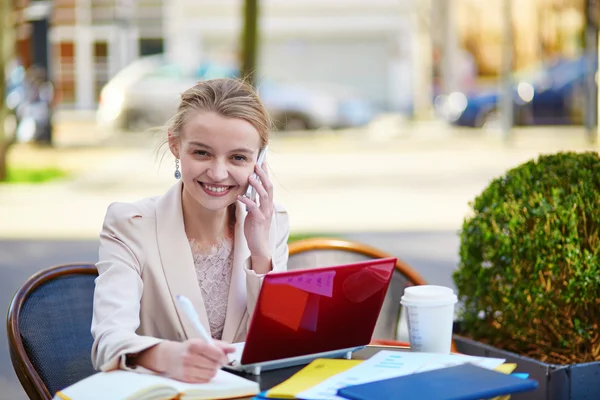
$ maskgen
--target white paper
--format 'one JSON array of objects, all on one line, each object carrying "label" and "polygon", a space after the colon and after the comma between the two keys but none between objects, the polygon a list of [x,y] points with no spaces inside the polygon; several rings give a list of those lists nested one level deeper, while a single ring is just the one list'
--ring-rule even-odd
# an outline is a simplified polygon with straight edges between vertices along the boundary
[{"label": "white paper", "polygon": [[300,399],[321,400],[347,400],[336,395],[338,390],[347,386],[356,385],[406,375],[468,363],[472,363],[482,368],[493,369],[504,363],[506,359],[489,358],[460,355],[448,355],[433,353],[403,352],[382,350],[367,360],[348,370],[334,376],[307,390],[295,396]]}]

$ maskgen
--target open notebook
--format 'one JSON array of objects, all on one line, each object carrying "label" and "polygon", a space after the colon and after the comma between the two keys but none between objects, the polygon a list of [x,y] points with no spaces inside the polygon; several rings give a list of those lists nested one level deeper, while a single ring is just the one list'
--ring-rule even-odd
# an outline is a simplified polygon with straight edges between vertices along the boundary
[{"label": "open notebook", "polygon": [[210,382],[202,384],[190,384],[160,376],[121,370],[106,372],[99,372],[72,385],[56,393],[54,400],[103,400],[107,399],[122,400],[156,400],[176,397],[183,400],[225,399],[250,396],[259,393],[259,385],[255,382],[240,377],[219,369],[217,374]]}]

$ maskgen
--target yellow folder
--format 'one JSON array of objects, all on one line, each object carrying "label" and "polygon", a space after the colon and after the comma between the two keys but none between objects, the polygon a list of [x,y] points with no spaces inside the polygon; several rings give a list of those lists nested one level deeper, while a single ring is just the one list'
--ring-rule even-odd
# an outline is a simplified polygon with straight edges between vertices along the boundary
[{"label": "yellow folder", "polygon": [[282,383],[270,389],[267,393],[266,398],[294,399],[296,394],[304,391],[337,374],[347,370],[359,364],[363,360],[329,359],[316,359],[309,364],[290,378]]},{"label": "yellow folder", "polygon": [[505,363],[495,368],[496,371],[506,374],[510,374],[516,369],[517,365],[518,364],[512,363]]}]

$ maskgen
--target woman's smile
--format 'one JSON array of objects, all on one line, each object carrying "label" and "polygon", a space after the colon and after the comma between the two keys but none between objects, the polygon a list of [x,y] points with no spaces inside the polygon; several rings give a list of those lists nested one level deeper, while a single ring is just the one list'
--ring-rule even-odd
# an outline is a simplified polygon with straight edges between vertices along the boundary
[{"label": "woman's smile", "polygon": [[224,196],[228,194],[235,186],[223,185],[200,182],[199,183],[204,192],[211,196],[218,197]]}]

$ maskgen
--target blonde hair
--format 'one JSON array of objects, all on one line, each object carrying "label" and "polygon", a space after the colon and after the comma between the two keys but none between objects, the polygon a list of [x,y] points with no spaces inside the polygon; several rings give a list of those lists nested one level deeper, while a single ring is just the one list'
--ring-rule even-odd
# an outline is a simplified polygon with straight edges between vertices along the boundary
[{"label": "blonde hair", "polygon": [[253,125],[260,137],[260,147],[263,148],[268,144],[271,121],[265,107],[252,86],[241,79],[219,78],[199,82],[184,92],[181,96],[181,100],[176,113],[167,123],[167,128],[173,137],[180,137],[190,113],[200,111],[216,113],[224,117],[242,119]]}]

